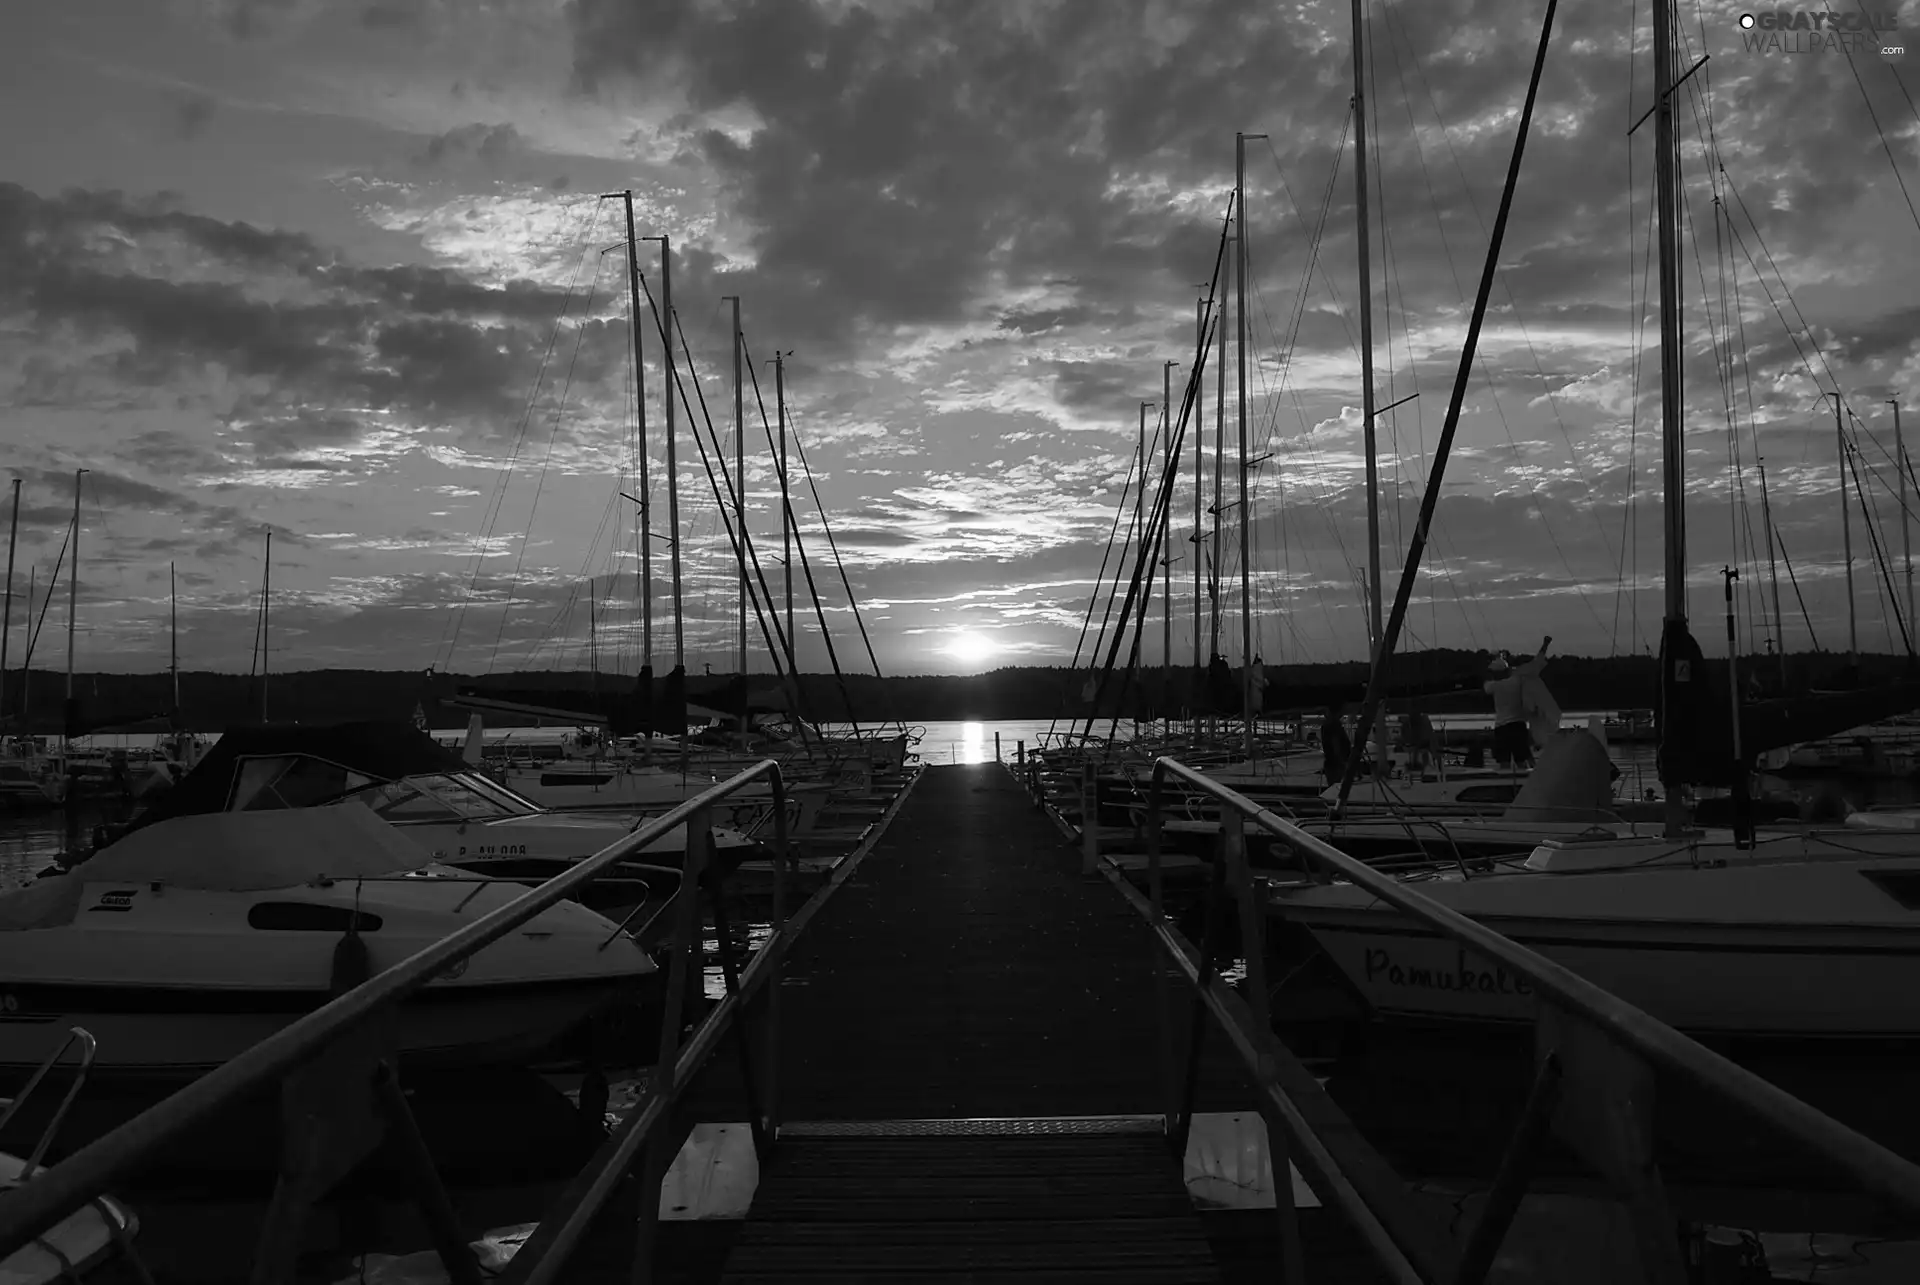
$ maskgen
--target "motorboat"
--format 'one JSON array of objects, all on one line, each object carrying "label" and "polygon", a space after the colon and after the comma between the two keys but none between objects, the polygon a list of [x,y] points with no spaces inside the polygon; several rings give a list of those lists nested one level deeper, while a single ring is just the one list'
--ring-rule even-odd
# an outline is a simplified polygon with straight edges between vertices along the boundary
[{"label": "motorboat", "polygon": [[[222,812],[243,813],[344,803],[357,805],[388,824],[432,859],[470,872],[531,883],[544,882],[646,823],[642,813],[565,814],[548,811],[478,772],[459,755],[408,724],[372,722],[341,725],[239,728],[228,732],[189,775],[148,815],[154,818]],[[688,827],[683,824],[668,831],[583,890],[584,903],[622,921],[642,905],[662,906],[678,886],[677,871],[684,866]],[[712,858],[724,869],[761,854],[763,844],[737,830],[717,825],[712,831]]]},{"label": "motorboat", "polygon": [[[483,877],[441,863],[366,807],[350,805],[172,816],[140,826],[68,870],[0,894],[0,1068],[34,1067],[44,1055],[48,1031],[79,1023],[100,1036],[100,1070],[126,1074],[193,1075],[219,1065],[327,1001],[336,945],[347,934],[361,938],[376,974],[525,894],[520,883]],[[396,1038],[402,1059],[427,1064],[511,1063],[533,1056],[598,1009],[633,997],[657,971],[645,950],[607,919],[576,903],[562,902],[433,980],[402,1005]]]}]

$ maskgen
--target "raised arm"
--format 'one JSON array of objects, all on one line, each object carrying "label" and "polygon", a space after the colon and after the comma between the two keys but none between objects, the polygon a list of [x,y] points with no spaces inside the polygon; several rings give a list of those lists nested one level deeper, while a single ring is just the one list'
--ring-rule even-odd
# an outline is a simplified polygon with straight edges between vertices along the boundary
[{"label": "raised arm", "polygon": [[1547,658],[1547,652],[1552,640],[1550,635],[1544,636],[1539,649],[1531,659],[1518,667],[1516,673],[1527,676],[1537,676],[1543,671]]}]

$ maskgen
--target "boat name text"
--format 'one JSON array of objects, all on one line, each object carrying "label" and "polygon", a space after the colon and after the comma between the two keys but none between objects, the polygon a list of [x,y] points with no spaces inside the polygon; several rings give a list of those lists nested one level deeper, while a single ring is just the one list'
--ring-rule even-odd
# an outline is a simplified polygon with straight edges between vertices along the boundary
[{"label": "boat name text", "polygon": [[1412,964],[1395,960],[1387,949],[1370,948],[1365,951],[1365,976],[1368,983],[1383,981],[1389,985],[1431,990],[1526,996],[1534,994],[1532,984],[1524,978],[1515,977],[1502,967],[1480,967],[1471,962],[1466,949],[1460,948],[1452,968]]}]

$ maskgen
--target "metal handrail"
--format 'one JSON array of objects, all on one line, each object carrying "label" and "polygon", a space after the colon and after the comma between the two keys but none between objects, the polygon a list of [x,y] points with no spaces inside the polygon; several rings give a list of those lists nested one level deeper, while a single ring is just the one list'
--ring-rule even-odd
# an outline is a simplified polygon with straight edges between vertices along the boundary
[{"label": "metal handrail", "polygon": [[1908,1212],[1920,1215],[1920,1167],[1558,964],[1377,871],[1176,760],[1164,757],[1156,761],[1153,781],[1154,805],[1168,775],[1210,794],[1253,823],[1308,853],[1345,879],[1441,934],[1469,947],[1530,982],[1541,994],[1643,1057],[1738,1105],[1754,1117],[1834,1163],[1867,1191]]},{"label": "metal handrail", "polygon": [[380,973],[272,1035],[41,1174],[33,1183],[0,1196],[0,1259],[17,1250],[74,1209],[103,1194],[126,1171],[230,1101],[294,1069],[335,1038],[426,985],[432,978],[520,927],[626,856],[649,844],[743,786],[763,776],[770,778],[776,802],[784,806],[785,792],[778,763],[768,759],[699,794],[544,883]]}]

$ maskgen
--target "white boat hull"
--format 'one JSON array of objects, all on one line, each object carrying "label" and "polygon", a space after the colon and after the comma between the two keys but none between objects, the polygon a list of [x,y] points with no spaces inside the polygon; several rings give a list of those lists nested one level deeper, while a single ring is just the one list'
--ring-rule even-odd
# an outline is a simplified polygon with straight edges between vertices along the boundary
[{"label": "white boat hull", "polygon": [[[98,1037],[95,1073],[163,1077],[201,1074],[232,1059],[327,1002],[327,991],[191,990],[154,987],[68,988],[4,984],[0,998],[0,1073],[26,1072],[38,1066],[76,1024]],[[401,1007],[396,1024],[398,1056],[410,1065],[463,1066],[518,1062],[538,1052],[603,1005],[634,989],[564,983],[541,986],[429,987]]]},{"label": "white boat hull", "polygon": [[[1675,845],[1665,840],[1542,847],[1531,868],[1473,878],[1427,878],[1412,888],[1537,952],[1688,1034],[1731,1038],[1920,1041],[1920,847],[1911,836],[1848,834],[1775,835],[1755,853],[1707,843]],[[1305,929],[1372,1010],[1382,1017],[1450,1022],[1515,1023],[1533,1020],[1536,999],[1524,981],[1392,910],[1355,886],[1338,884],[1281,890],[1273,906],[1280,917]]]}]

